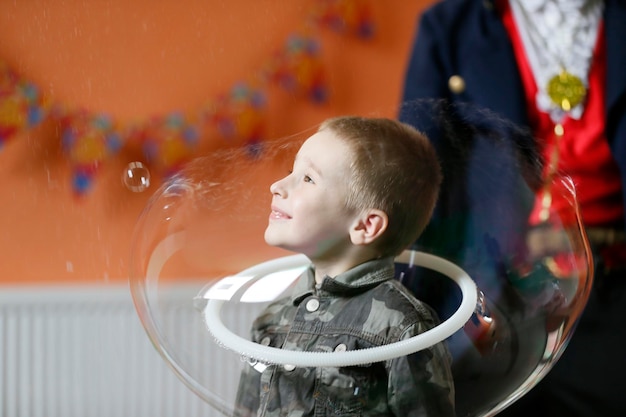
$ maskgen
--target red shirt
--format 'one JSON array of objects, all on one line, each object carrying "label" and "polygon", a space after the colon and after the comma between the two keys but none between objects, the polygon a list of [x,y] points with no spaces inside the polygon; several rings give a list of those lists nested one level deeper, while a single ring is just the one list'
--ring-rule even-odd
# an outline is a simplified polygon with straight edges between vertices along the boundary
[{"label": "red shirt", "polygon": [[[596,226],[617,224],[621,222],[623,217],[623,207],[619,169],[612,156],[608,142],[604,134],[605,121],[604,92],[606,69],[606,50],[603,24],[601,22],[589,75],[589,85],[582,117],[578,120],[567,117],[561,122],[565,132],[558,142],[558,170],[572,178],[575,185],[582,218],[586,226]],[[546,170],[550,169],[550,155],[555,144],[554,123],[548,114],[537,110],[535,98],[537,91],[537,86],[508,2],[504,1],[502,5],[502,19],[512,43],[525,91],[529,123],[542,149],[546,163]],[[568,218],[572,218],[565,213],[572,213],[571,204],[563,193],[553,192],[552,197],[552,208]],[[539,216],[542,194],[539,193],[531,218],[531,224],[540,223]]]}]

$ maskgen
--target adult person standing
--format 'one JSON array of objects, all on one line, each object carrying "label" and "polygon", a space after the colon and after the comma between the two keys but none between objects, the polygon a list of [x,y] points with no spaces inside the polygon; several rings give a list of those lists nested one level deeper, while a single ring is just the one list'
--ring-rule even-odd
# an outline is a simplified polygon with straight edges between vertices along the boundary
[{"label": "adult person standing", "polygon": [[[625,194],[622,187],[626,182],[626,51],[623,44],[626,34],[626,0],[444,0],[433,4],[421,15],[406,75],[400,119],[424,129],[437,146],[445,165],[447,149],[439,140],[438,131],[422,127],[410,104],[419,98],[445,99],[451,103],[466,103],[489,109],[516,124],[531,129],[537,151],[544,154],[548,169],[563,169],[576,183],[581,213],[594,254],[595,276],[592,292],[569,345],[553,368],[537,386],[502,412],[501,416],[626,416],[626,392],[623,380],[626,373],[626,289]],[[455,187],[447,187],[444,181],[442,204],[463,204],[463,198]],[[530,221],[538,221],[541,214],[541,196],[537,195],[536,209],[532,211]]]}]

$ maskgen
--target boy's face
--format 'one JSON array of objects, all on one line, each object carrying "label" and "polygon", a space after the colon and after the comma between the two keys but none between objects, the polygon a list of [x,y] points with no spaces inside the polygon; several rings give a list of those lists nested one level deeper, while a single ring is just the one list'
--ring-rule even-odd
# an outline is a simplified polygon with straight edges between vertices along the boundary
[{"label": "boy's face", "polygon": [[316,133],[306,140],[300,149],[295,159],[292,172],[287,176],[271,185],[270,190],[273,195],[268,227],[265,232],[265,239],[268,244],[292,251],[305,254],[312,260],[330,260],[341,256],[351,244],[349,233],[350,226],[355,220],[355,214],[345,207],[349,181],[351,173],[350,168],[352,153],[348,145],[330,130],[327,129]]}]

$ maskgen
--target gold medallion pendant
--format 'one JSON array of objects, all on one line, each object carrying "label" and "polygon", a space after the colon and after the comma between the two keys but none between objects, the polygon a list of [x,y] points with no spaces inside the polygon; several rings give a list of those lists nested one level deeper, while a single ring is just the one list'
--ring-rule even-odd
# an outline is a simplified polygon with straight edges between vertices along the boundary
[{"label": "gold medallion pendant", "polygon": [[578,77],[564,70],[561,71],[561,72],[550,79],[547,86],[547,94],[555,104],[565,111],[569,111],[574,107],[581,103],[586,94],[586,89],[581,79]]}]

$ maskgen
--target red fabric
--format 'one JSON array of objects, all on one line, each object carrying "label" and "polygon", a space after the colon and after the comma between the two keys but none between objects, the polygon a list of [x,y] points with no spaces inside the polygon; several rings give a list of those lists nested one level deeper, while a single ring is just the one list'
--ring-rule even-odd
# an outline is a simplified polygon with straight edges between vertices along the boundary
[{"label": "red fabric", "polygon": [[[605,114],[604,103],[604,92],[606,69],[606,50],[603,24],[601,23],[589,76],[589,83],[584,112],[581,119],[577,120],[566,117],[563,122],[564,134],[560,140],[558,169],[572,177],[577,190],[577,196],[583,221],[588,226],[609,225],[621,222],[623,214],[620,177],[617,165],[612,157],[609,145],[604,135]],[[502,1],[502,19],[511,40],[524,86],[530,125],[536,137],[544,143],[543,152],[547,162],[550,162],[550,154],[554,145],[554,124],[547,113],[539,111],[536,106],[537,86],[510,8],[507,1]],[[571,211],[571,204],[561,195],[553,195],[552,207],[563,214]],[[530,219],[533,224],[539,223],[539,212],[541,207],[540,194]]]}]

